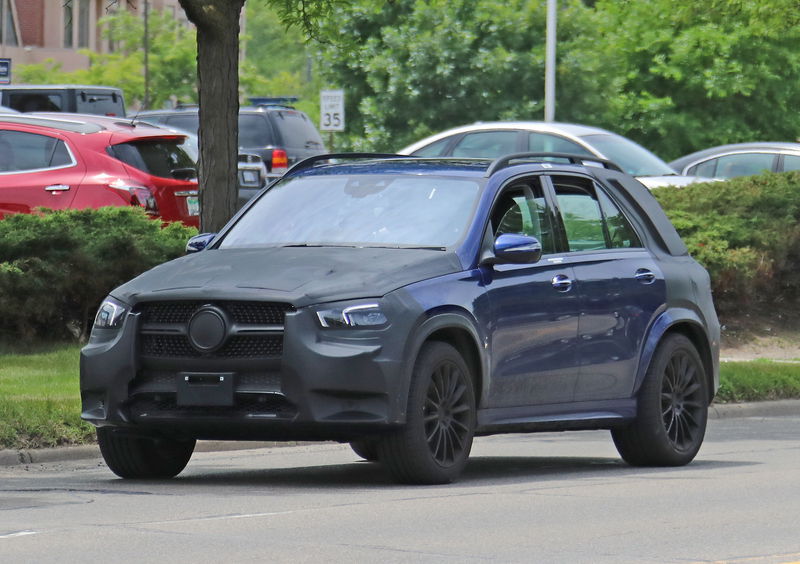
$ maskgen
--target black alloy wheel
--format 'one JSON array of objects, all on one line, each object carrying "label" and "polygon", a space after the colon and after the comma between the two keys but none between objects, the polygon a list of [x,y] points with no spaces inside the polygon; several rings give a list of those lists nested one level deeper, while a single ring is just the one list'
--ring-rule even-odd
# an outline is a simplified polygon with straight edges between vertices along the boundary
[{"label": "black alloy wheel", "polygon": [[691,462],[699,450],[704,438],[708,415],[708,383],[705,368],[693,343],[684,334],[668,334],[658,346],[639,392],[637,417],[631,424],[612,430],[612,437],[619,453],[627,463],[637,466],[680,466]]},{"label": "black alloy wheel", "polygon": [[378,444],[379,459],[398,482],[420,484],[438,484],[451,482],[457,478],[467,461],[473,441],[476,418],[475,394],[469,368],[457,350],[449,344],[435,341],[426,343],[422,348],[415,364],[409,399],[406,425],[397,431],[382,437]]}]

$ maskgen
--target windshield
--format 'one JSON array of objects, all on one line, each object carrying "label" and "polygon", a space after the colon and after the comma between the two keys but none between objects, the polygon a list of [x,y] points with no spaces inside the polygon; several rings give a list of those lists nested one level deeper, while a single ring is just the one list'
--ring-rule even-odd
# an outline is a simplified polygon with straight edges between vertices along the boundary
[{"label": "windshield", "polygon": [[612,134],[593,134],[580,137],[587,143],[599,151],[608,159],[619,165],[624,171],[633,176],[660,176],[677,174],[664,161],[643,147],[623,137]]},{"label": "windshield", "polygon": [[468,227],[480,186],[474,179],[397,175],[360,175],[297,176],[276,184],[249,209],[229,232],[219,248],[302,245],[319,246],[431,247],[438,248],[451,246],[458,242]]}]

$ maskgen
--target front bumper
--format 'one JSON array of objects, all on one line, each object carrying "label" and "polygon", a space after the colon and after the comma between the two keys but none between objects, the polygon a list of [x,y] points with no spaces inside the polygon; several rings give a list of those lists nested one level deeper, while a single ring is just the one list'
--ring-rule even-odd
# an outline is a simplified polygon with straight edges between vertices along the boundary
[{"label": "front bumper", "polygon": [[[382,431],[404,422],[410,372],[405,347],[413,322],[410,312],[383,329],[320,329],[310,307],[286,313],[281,347],[272,347],[265,355],[248,347],[202,355],[169,347],[147,348],[144,317],[139,311],[129,314],[122,329],[106,341],[101,333],[81,351],[80,381],[83,419],[99,426],[115,426],[133,431],[205,439],[344,440]],[[204,389],[190,389],[194,381]]]}]

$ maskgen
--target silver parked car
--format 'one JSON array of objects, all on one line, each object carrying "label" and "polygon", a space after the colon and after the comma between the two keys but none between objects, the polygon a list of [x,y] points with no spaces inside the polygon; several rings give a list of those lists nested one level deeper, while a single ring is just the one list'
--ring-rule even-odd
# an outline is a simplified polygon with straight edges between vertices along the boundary
[{"label": "silver parked car", "polygon": [[536,152],[584,154],[609,160],[615,163],[625,172],[635,177],[649,188],[671,185],[683,185],[709,179],[683,176],[678,174],[660,158],[640,145],[622,136],[600,128],[576,124],[549,122],[523,121],[480,122],[447,130],[419,141],[400,150],[400,154],[428,157],[448,156],[496,158],[503,155],[521,152]]},{"label": "silver parked car", "polygon": [[710,148],[681,157],[668,164],[680,174],[712,176],[723,179],[760,174],[765,171],[782,172],[800,170],[800,143],[780,142],[756,142],[750,143],[728,144]]}]

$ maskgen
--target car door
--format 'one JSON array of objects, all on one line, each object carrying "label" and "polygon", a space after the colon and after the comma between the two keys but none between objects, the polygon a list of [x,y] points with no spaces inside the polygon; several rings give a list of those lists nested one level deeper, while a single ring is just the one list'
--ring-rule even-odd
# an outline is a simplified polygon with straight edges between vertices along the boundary
[{"label": "car door", "polygon": [[26,131],[11,124],[0,125],[0,217],[12,213],[30,213],[39,207],[54,209],[64,209],[69,207],[85,174],[85,166],[80,163],[64,138],[56,133],[50,134]]},{"label": "car door", "polygon": [[573,270],[556,251],[551,211],[538,177],[530,177],[521,181],[514,181],[501,192],[494,205],[489,226],[493,238],[503,233],[520,233],[536,237],[543,245],[543,258],[535,264],[496,264],[487,274],[486,289],[492,315],[490,330],[491,348],[491,379],[489,383],[486,407],[503,408],[569,402],[572,398],[579,368],[577,349],[577,335],[580,306],[577,293],[572,284]]},{"label": "car door", "polygon": [[639,355],[647,329],[666,301],[666,288],[663,274],[651,254],[643,245],[632,224],[619,207],[600,185],[585,177],[562,175],[549,176],[555,194],[559,215],[569,252],[568,260],[574,271],[576,288],[582,307],[578,328],[578,352],[580,368],[575,388],[574,401],[602,400],[629,397],[634,385]]}]

